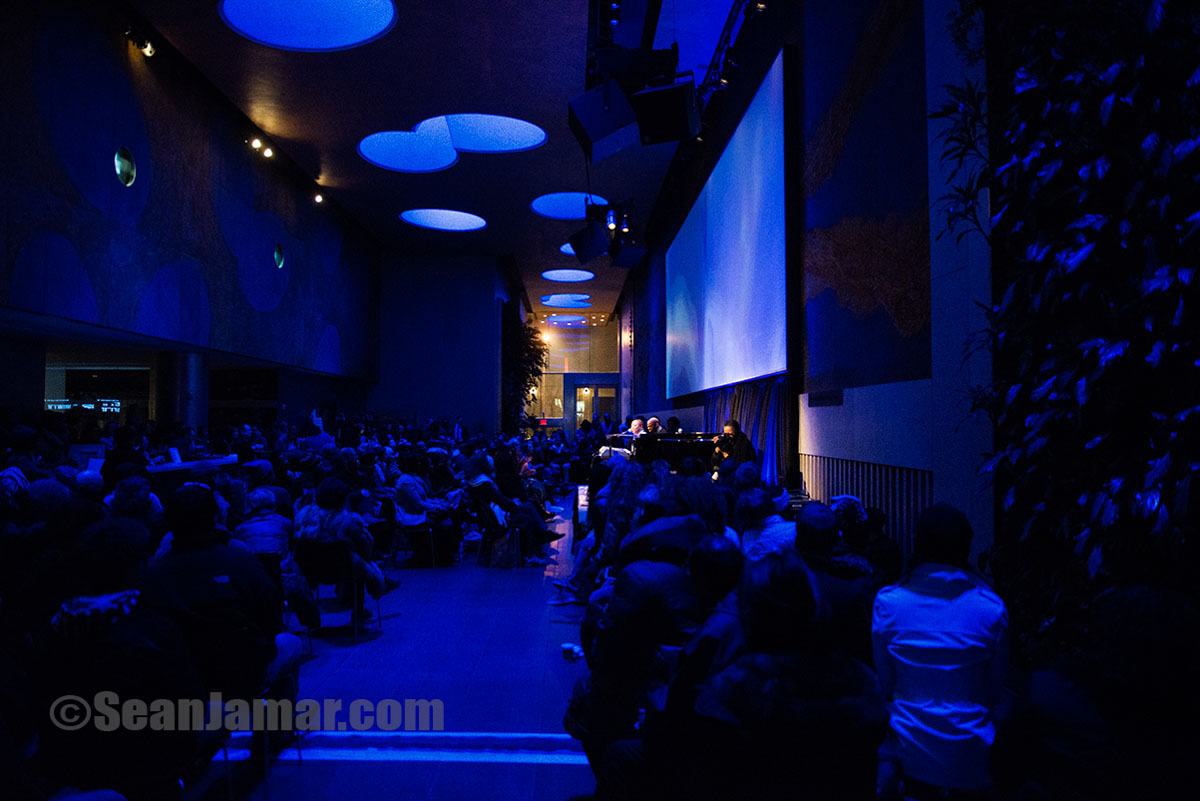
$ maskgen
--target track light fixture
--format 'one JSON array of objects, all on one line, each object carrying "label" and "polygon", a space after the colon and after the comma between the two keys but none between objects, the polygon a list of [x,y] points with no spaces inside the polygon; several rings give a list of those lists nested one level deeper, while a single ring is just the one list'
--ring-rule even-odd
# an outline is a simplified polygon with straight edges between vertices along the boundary
[{"label": "track light fixture", "polygon": [[157,51],[149,37],[138,25],[132,24],[127,27],[125,34],[126,38],[135,45],[140,52],[147,58],[152,57]]}]

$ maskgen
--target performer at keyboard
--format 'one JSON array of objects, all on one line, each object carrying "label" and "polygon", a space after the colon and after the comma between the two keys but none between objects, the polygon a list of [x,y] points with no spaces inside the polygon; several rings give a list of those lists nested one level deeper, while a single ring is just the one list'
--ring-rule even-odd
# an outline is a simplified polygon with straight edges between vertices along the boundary
[{"label": "performer at keyboard", "polygon": [[715,446],[711,464],[715,468],[727,459],[732,458],[738,463],[755,461],[756,455],[755,448],[746,434],[742,432],[738,421],[731,419],[724,422],[724,435],[712,438]]}]

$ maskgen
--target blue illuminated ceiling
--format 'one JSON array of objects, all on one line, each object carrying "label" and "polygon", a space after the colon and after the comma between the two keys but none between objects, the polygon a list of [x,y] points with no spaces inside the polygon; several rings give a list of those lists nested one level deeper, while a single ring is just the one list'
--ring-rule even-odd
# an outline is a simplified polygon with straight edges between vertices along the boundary
[{"label": "blue illuminated ceiling", "polygon": [[440,171],[452,166],[458,161],[458,154],[452,143],[449,127],[444,117],[436,117],[418,124],[413,131],[383,131],[372,134],[362,139],[358,146],[358,152],[367,161],[379,167],[394,171],[419,173]]},{"label": "blue illuminated ceiling", "polygon": [[435,230],[452,231],[474,231],[484,229],[487,224],[485,219],[477,215],[461,211],[446,209],[426,208],[406,210],[399,215],[402,220],[412,225]]},{"label": "blue illuminated ceiling", "polygon": [[363,137],[358,146],[358,152],[368,162],[388,170],[416,173],[436,172],[453,166],[458,160],[458,152],[499,154],[524,151],[538,147],[546,141],[545,132],[537,126],[515,118],[488,114],[454,114],[435,117],[422,121],[411,131],[382,131]]},{"label": "blue illuminated ceiling", "polygon": [[589,270],[572,268],[559,268],[547,270],[541,273],[541,277],[547,281],[575,283],[588,281],[595,278],[595,274]]},{"label": "blue illuminated ceiling", "polygon": [[546,317],[546,322],[552,325],[561,326],[581,326],[586,325],[586,319],[583,315],[571,314],[553,314]]},{"label": "blue illuminated ceiling", "polygon": [[592,305],[589,294],[577,293],[555,293],[541,296],[541,304],[550,308],[565,308],[567,309],[590,308]]},{"label": "blue illuminated ceiling", "polygon": [[484,153],[500,153],[526,151],[537,147],[546,142],[546,133],[538,126],[520,119],[499,115],[470,113],[445,115],[454,148],[461,152]]},{"label": "blue illuminated ceiling", "polygon": [[599,195],[580,192],[557,192],[543,195],[534,199],[531,204],[532,210],[539,215],[553,219],[564,220],[582,220],[586,218],[586,208],[590,201],[590,205],[608,205],[608,201]]},{"label": "blue illuminated ceiling", "polygon": [[317,52],[344,50],[362,45],[379,38],[391,30],[396,20],[396,8],[391,0],[221,0],[219,7],[221,17],[230,28],[247,39],[268,47],[292,51]]},{"label": "blue illuminated ceiling", "polygon": [[[170,45],[136,69],[147,72],[146,87],[156,86],[155,71],[173,69],[176,56],[190,63],[249,120],[249,126],[221,126],[239,142],[260,136],[287,158],[260,167],[283,170],[291,162],[312,179],[326,197],[325,215],[341,210],[364,226],[387,249],[406,252],[415,236],[424,236],[433,257],[457,258],[465,247],[482,256],[512,256],[539,319],[551,310],[538,303],[539,296],[570,288],[542,276],[542,271],[580,267],[577,258],[559,249],[580,227],[581,207],[561,221],[529,213],[532,198],[566,189],[595,192],[639,209],[634,225],[643,225],[653,210],[676,146],[672,144],[629,147],[587,168],[579,144],[567,123],[566,104],[586,91],[583,63],[589,34],[588,3],[498,3],[493,0],[462,0],[456,3],[400,3],[393,0],[339,0],[376,14],[372,25],[338,14],[332,22],[319,19],[334,6],[324,0],[129,0],[131,8]],[[681,70],[695,70],[699,79],[731,7],[731,0],[664,0],[655,23],[654,47],[663,48],[678,40]],[[419,123],[443,116],[451,137],[447,148],[444,128],[424,149],[433,161],[398,161],[388,170],[360,155],[358,145],[372,132],[418,133]],[[431,207],[466,210],[485,218],[487,227],[474,233],[430,235],[396,219],[401,211]],[[593,311],[612,312],[628,274],[602,257],[590,262]],[[137,183],[117,196],[129,199],[153,182],[153,163],[128,139],[106,149],[104,180],[113,182],[111,158],[118,146],[127,146],[138,159]],[[476,113],[520,120],[505,132],[480,134]],[[251,19],[270,25],[285,21],[284,31],[251,31]],[[388,158],[363,147],[377,163]],[[528,148],[502,155],[488,155],[516,147]],[[623,8],[623,26],[634,10]],[[348,48],[330,54],[319,49]]]}]

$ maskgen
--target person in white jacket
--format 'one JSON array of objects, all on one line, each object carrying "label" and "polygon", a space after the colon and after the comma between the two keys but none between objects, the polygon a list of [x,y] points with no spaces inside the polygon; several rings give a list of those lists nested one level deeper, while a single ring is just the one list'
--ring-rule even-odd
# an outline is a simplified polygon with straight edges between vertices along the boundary
[{"label": "person in white jacket", "polygon": [[990,787],[988,756],[995,733],[993,706],[1004,682],[1007,665],[1008,618],[1005,604],[968,565],[972,529],[962,511],[939,503],[925,511],[918,522],[914,547],[915,567],[898,584],[880,589],[874,601],[872,632],[874,660],[882,690],[889,699],[890,745],[904,776],[905,794],[911,797],[941,797],[945,789],[967,798]]}]

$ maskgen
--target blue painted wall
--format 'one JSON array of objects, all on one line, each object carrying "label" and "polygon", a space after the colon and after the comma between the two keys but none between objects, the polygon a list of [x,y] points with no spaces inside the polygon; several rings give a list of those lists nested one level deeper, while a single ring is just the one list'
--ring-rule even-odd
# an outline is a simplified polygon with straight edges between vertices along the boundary
[{"label": "blue painted wall", "polygon": [[[0,305],[158,338],[165,348],[211,349],[337,376],[371,380],[377,371],[379,250],[374,240],[330,205],[312,204],[313,184],[283,157],[268,161],[255,154],[244,141],[256,132],[243,115],[167,45],[148,60],[123,37],[128,18],[108,4],[49,3],[7,9],[0,100],[6,109],[0,175]],[[136,179],[128,188],[117,179],[113,155],[123,146],[135,157]],[[283,247],[284,266],[276,267],[275,245]]]}]

